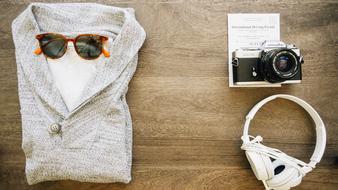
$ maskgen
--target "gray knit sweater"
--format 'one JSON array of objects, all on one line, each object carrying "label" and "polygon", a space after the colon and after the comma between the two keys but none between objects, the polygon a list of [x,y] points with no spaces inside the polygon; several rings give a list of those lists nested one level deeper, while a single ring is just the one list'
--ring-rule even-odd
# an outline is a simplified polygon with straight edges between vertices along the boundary
[{"label": "gray knit sweater", "polygon": [[[12,22],[13,39],[15,44],[16,54],[19,95],[22,120],[22,145],[26,158],[26,175],[29,184],[34,184],[42,181],[67,179],[90,182],[121,182],[128,183],[131,179],[132,147],[132,126],[131,119],[125,96],[128,88],[128,84],[134,73],[137,65],[138,52],[145,39],[145,32],[136,20],[134,14],[134,10],[129,8],[120,8],[90,3],[72,3],[56,4],[32,3]],[[52,32],[66,34],[70,36],[85,33],[93,33],[108,36],[113,42],[109,44],[108,50],[111,55],[98,69],[97,73],[89,83],[84,91],[79,106],[70,112],[54,83],[48,65],[48,61],[43,55],[37,56],[32,53],[38,46],[35,35],[45,32]]]}]

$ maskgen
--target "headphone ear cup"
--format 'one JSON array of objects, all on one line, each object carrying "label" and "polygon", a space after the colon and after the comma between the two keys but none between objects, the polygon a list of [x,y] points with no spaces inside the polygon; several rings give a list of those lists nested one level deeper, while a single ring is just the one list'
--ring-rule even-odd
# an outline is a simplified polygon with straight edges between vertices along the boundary
[{"label": "headphone ear cup", "polygon": [[256,152],[246,151],[246,156],[256,177],[259,180],[265,180],[269,179],[273,177],[273,167],[271,161],[269,157],[258,153]]},{"label": "headphone ear cup", "polygon": [[279,160],[274,160],[276,161],[272,162],[274,173],[274,177],[266,181],[266,183],[270,188],[275,189],[288,189],[292,187],[296,186],[301,182],[302,176],[299,172],[298,170],[291,166],[290,166]]},{"label": "headphone ear cup", "polygon": [[301,182],[303,177],[304,176],[300,175],[298,177],[290,181],[288,184],[289,187],[293,187],[298,186]]},{"label": "headphone ear cup", "polygon": [[270,178],[274,177],[274,171],[272,163],[272,159],[271,161],[270,157],[266,156],[261,154],[261,157],[264,163],[266,171],[267,171],[268,177],[267,179],[272,179]]}]

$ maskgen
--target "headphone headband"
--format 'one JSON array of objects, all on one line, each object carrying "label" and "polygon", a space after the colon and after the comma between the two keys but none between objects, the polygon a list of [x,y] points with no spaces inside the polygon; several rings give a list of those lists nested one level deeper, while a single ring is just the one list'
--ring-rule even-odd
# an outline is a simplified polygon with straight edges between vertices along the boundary
[{"label": "headphone headband", "polygon": [[326,133],[325,126],[322,120],[319,115],[316,111],[314,111],[316,110],[303,100],[294,96],[283,94],[276,94],[278,95],[273,95],[266,98],[262,100],[254,106],[248,114],[247,113],[246,120],[244,126],[243,136],[242,141],[243,139],[243,143],[247,143],[250,141],[248,133],[250,121],[253,119],[257,111],[265,104],[277,98],[281,98],[290,100],[296,103],[305,109],[309,114],[312,118],[315,123],[316,127],[316,144],[314,152],[311,157],[309,165],[313,167],[320,161],[324,153],[325,148],[326,144]]}]

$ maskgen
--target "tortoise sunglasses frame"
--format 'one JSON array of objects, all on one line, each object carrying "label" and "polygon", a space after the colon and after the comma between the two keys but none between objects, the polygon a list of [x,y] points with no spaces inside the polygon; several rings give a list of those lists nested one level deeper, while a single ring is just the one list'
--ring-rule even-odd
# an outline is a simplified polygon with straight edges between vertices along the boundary
[{"label": "tortoise sunglasses frame", "polygon": [[[77,36],[74,38],[68,38],[65,36],[61,34],[55,33],[44,33],[36,35],[36,38],[39,42],[39,46],[34,52],[34,54],[39,55],[42,53],[48,58],[52,59],[56,59],[60,58],[66,53],[68,45],[68,42],[73,42],[74,48],[78,55],[82,58],[88,60],[92,60],[97,58],[100,56],[96,56],[91,58],[84,57],[80,54],[77,46],[76,43],[79,38],[85,36],[94,37],[98,37],[101,41],[102,45],[100,49],[101,53],[99,55],[103,54],[106,57],[110,57],[110,53],[103,47],[103,43],[107,41],[108,41],[108,37],[95,34],[81,34]],[[57,36],[65,41],[65,50],[63,54],[57,57],[51,57],[47,55],[44,51],[43,44],[42,46],[41,39],[47,35],[53,35]]]}]

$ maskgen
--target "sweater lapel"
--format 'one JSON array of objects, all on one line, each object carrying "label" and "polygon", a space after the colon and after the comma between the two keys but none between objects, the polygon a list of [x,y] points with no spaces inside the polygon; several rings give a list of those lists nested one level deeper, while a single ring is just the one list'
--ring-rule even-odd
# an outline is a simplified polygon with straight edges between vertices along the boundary
[{"label": "sweater lapel", "polygon": [[33,5],[30,5],[12,24],[13,37],[15,45],[16,51],[16,56],[18,67],[22,68],[24,76],[28,83],[31,88],[32,92],[36,94],[51,108],[55,111],[62,115],[63,117],[67,115],[68,111],[66,106],[60,94],[53,81],[45,56],[34,56],[33,51],[39,47],[35,37],[40,31],[38,25],[35,20],[32,10]]},{"label": "sweater lapel", "polygon": [[100,67],[95,78],[90,82],[82,96],[82,105],[85,105],[85,103],[109,85],[113,83],[121,74],[128,64],[136,55],[144,42],[145,38],[145,33],[143,29],[135,19],[134,16],[126,11],[124,15],[125,20],[121,30],[119,34],[111,45],[109,49],[111,56],[108,58],[104,67]]}]

